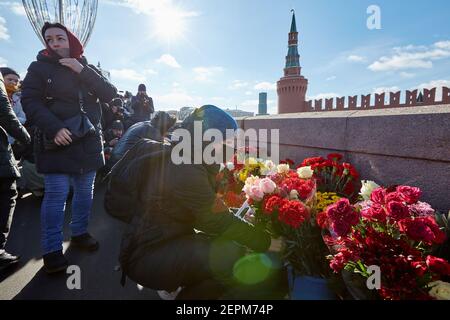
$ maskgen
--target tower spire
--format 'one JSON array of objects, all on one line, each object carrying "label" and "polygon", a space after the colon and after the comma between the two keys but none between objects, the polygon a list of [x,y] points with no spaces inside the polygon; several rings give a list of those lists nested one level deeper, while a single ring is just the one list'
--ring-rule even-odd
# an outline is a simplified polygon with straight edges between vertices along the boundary
[{"label": "tower spire", "polygon": [[295,14],[295,10],[293,9],[291,9],[292,14],[293,12],[291,26],[290,32],[292,33],[297,32],[296,23]]},{"label": "tower spire", "polygon": [[296,26],[295,11],[296,10],[292,9],[292,17],[291,28],[289,33],[288,44],[288,53],[286,57],[285,72],[285,76],[291,76],[300,75],[300,66],[299,59],[300,57],[298,53],[298,34]]}]

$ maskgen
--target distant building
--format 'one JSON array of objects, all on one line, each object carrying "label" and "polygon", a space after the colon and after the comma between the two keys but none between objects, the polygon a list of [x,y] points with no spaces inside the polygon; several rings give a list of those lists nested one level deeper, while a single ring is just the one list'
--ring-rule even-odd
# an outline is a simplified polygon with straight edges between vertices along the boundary
[{"label": "distant building", "polygon": [[224,109],[224,111],[231,115],[231,116],[235,118],[238,117],[253,117],[254,115],[254,113],[236,109],[232,110],[233,109]]},{"label": "distant building", "polygon": [[267,115],[267,94],[266,92],[263,92],[259,93],[259,98],[258,111],[258,115]]}]

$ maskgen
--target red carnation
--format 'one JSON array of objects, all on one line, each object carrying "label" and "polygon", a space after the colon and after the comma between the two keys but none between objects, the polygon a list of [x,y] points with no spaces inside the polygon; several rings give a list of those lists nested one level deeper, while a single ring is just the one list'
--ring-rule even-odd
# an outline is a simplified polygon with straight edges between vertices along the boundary
[{"label": "red carnation", "polygon": [[327,216],[326,212],[321,212],[317,214],[316,218],[316,222],[318,226],[322,229],[325,229],[327,226]]},{"label": "red carnation", "polygon": [[312,158],[308,158],[304,159],[302,163],[299,167],[311,166],[315,164],[323,162],[325,159],[321,157],[310,157]]},{"label": "red carnation", "polygon": [[380,187],[378,188],[377,188],[371,193],[371,197],[370,197],[372,202],[378,204],[383,205],[385,204],[385,200],[386,192],[384,188]]},{"label": "red carnation", "polygon": [[406,202],[408,204],[412,204],[416,203],[419,199],[422,193],[420,189],[416,187],[402,186],[397,186],[397,191],[402,200]]},{"label": "red carnation", "polygon": [[441,275],[448,276],[450,275],[450,264],[444,259],[428,255],[426,259],[426,263],[432,272],[437,273]]},{"label": "red carnation", "polygon": [[444,242],[446,237],[444,232],[440,230],[440,228],[432,217],[421,217],[417,218],[408,218],[401,220],[398,224],[400,231],[404,233],[413,240],[418,241],[422,241],[429,245],[436,244],[440,244]]},{"label": "red carnation", "polygon": [[328,155],[327,158],[332,161],[336,162],[340,161],[343,157],[341,154],[337,153],[332,153]]},{"label": "red carnation", "polygon": [[410,217],[409,210],[407,206],[400,202],[394,201],[392,201],[387,204],[386,208],[388,216],[396,221]]},{"label": "red carnation", "polygon": [[287,159],[280,161],[280,164],[287,164],[291,167],[293,167],[295,163],[292,159],[287,158]]},{"label": "red carnation", "polygon": [[297,228],[308,218],[309,214],[307,209],[301,202],[297,201],[286,201],[279,209],[279,220],[292,227]]},{"label": "red carnation", "polygon": [[272,195],[265,200],[263,204],[264,213],[269,214],[273,213],[274,210],[278,210],[279,208],[286,200],[281,197],[277,195]]}]

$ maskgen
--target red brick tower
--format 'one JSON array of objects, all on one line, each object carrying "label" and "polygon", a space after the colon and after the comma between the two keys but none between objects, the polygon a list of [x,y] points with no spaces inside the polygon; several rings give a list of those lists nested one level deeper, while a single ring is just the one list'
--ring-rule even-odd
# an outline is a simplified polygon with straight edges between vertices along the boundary
[{"label": "red brick tower", "polygon": [[293,14],[288,43],[289,45],[288,53],[286,57],[286,64],[284,70],[284,76],[277,83],[278,105],[278,114],[287,113],[306,112],[305,98],[308,84],[308,80],[301,75],[301,69],[299,61],[298,46],[298,34],[296,26],[295,13],[292,9]]}]

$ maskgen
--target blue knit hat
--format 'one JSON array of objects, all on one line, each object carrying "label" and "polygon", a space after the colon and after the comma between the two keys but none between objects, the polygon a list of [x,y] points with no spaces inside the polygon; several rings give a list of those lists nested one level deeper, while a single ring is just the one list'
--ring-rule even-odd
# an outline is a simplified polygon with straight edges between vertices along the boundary
[{"label": "blue knit hat", "polygon": [[201,107],[196,109],[182,122],[181,127],[188,130],[188,131],[193,132],[194,124],[195,121],[202,121],[202,131],[204,132],[209,129],[218,129],[222,133],[223,137],[226,137],[226,129],[238,130],[238,125],[236,120],[223,110],[213,105],[205,105]]}]

